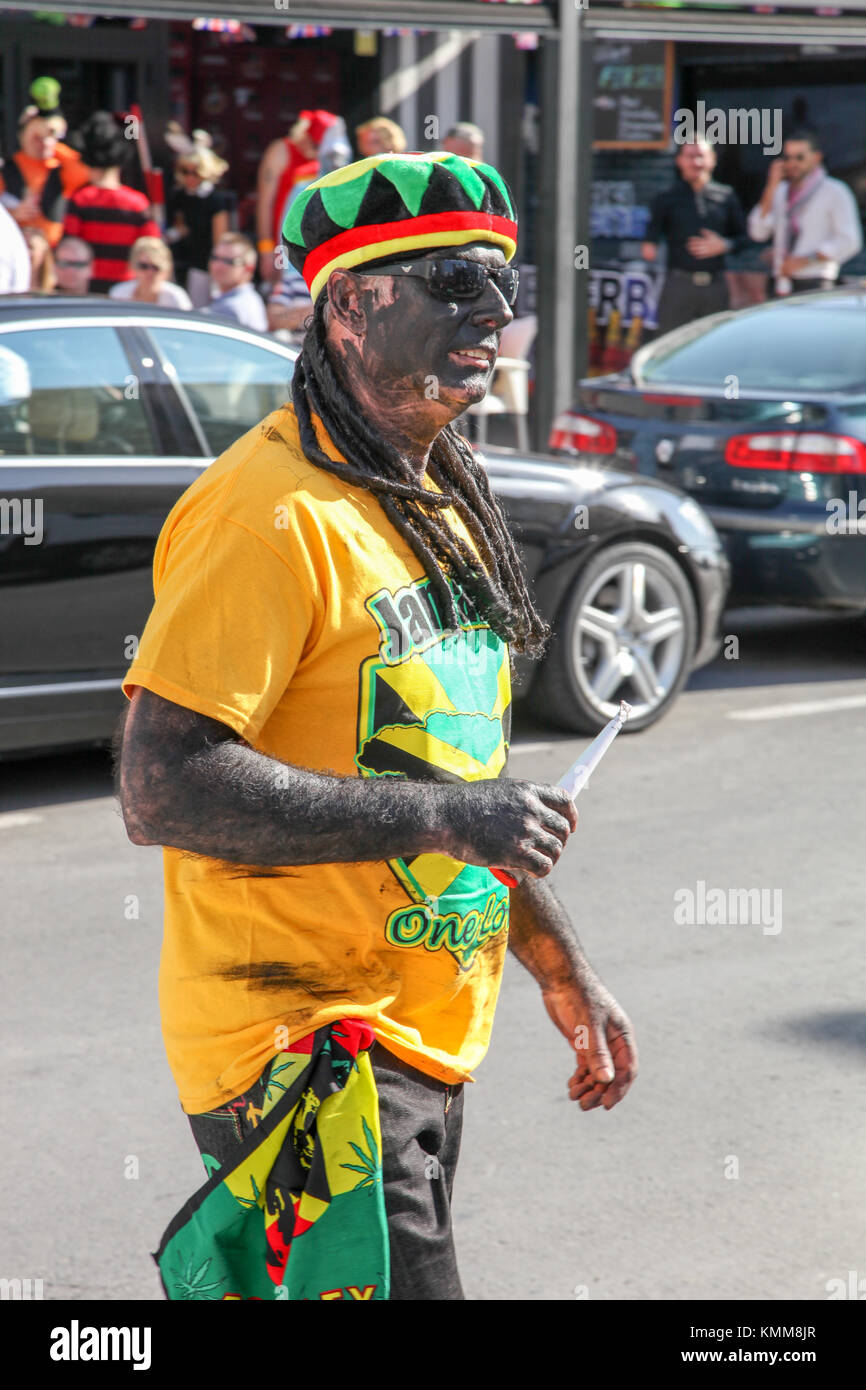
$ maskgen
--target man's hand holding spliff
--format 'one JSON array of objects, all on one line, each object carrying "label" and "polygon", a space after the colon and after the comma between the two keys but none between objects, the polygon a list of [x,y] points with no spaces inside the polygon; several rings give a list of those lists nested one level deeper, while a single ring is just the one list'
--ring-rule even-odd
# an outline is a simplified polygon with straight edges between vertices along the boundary
[{"label": "man's hand holding spliff", "polygon": [[[638,1058],[631,1022],[588,964],[569,919],[550,888],[533,877],[520,880],[505,870],[493,869],[494,874],[511,887],[510,948],[539,982],[548,1015],[577,1052],[578,1066],[568,1082],[569,1095],[586,1111],[600,1105],[609,1110],[623,1098],[638,1072]],[[563,813],[567,818],[557,832],[561,841],[549,868],[539,872],[549,873],[577,822],[576,800],[631,712],[624,700],[619,711],[557,785],[572,799]]]}]

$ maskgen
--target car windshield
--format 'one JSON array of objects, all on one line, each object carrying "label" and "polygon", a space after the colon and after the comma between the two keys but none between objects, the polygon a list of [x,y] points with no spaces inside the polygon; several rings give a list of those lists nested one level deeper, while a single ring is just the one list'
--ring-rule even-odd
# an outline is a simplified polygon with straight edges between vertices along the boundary
[{"label": "car windshield", "polygon": [[735,383],[738,390],[842,392],[862,389],[866,383],[866,305],[859,301],[845,300],[834,305],[786,302],[736,314],[711,324],[694,323],[651,346],[632,363],[636,384],[675,385],[723,390]]}]

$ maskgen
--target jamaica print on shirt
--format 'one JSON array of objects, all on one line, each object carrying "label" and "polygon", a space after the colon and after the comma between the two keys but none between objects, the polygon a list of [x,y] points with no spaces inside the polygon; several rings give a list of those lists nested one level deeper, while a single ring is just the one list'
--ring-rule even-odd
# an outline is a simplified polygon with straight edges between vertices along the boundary
[{"label": "jamaica print on shirt", "polygon": [[[486,624],[478,621],[458,586],[451,584],[460,621],[460,632],[446,637],[429,580],[424,578],[395,591],[382,588],[365,605],[380,629],[379,654],[362,662],[360,675],[358,750],[354,759],[362,775],[457,781],[499,777],[505,766],[510,735],[511,699],[508,648]],[[422,854],[413,858],[387,861],[411,902],[391,914],[384,926],[386,939],[393,945],[449,951],[463,971],[470,969],[475,955],[487,939],[507,927],[509,893],[488,870],[437,854]]]}]

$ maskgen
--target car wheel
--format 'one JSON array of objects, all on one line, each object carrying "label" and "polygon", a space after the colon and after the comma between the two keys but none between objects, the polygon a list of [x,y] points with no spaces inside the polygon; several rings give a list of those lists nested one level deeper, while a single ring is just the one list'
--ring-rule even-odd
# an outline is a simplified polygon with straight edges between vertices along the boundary
[{"label": "car wheel", "polygon": [[595,556],[584,568],[558,615],[554,637],[530,696],[530,704],[545,718],[561,728],[580,733],[595,733],[617,713],[623,698],[634,707],[624,730],[634,733],[654,723],[673,702],[690,672],[697,641],[697,621],[694,597],[684,573],[667,552],[653,545],[638,542],[613,545]]}]

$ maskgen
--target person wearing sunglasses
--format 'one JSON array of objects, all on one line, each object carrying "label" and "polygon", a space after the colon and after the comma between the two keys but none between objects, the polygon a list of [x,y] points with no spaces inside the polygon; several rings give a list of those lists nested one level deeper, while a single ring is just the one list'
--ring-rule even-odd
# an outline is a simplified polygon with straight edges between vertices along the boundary
[{"label": "person wearing sunglasses", "polygon": [[197,309],[208,305],[211,294],[209,257],[218,240],[230,230],[230,214],[233,202],[230,192],[218,185],[230,166],[202,141],[211,138],[203,131],[195,132],[191,148],[180,155],[175,166],[177,184],[169,196],[167,242],[172,246],[178,281],[186,290]]},{"label": "person wearing sunglasses", "polygon": [[55,251],[56,293],[79,296],[89,292],[93,263],[93,253],[91,247],[80,238],[68,236],[62,238]]},{"label": "person wearing sunglasses", "polygon": [[267,312],[262,298],[251,283],[257,263],[257,254],[252,242],[241,233],[228,233],[217,242],[209,258],[209,272],[215,292],[204,312],[235,321],[242,326],[265,333],[268,327]]},{"label": "person wearing sunglasses", "polygon": [[[451,1198],[460,1144],[464,1088],[487,1051],[507,946],[537,979],[547,1013],[568,1042],[573,1073],[552,1078],[583,1110],[614,1107],[626,1094],[638,1066],[629,1021],[586,962],[566,912],[545,883],[578,820],[564,789],[505,777],[510,729],[510,652],[539,655],[549,632],[533,603],[506,517],[456,419],[485,393],[516,292],[517,221],[510,190],[494,167],[439,153],[375,155],[319,178],[294,201],[283,226],[283,244],[315,306],[285,404],[244,435],[194,481],[168,518],[155,548],[156,599],[122,689],[131,702],[118,747],[120,807],[132,842],[164,846],[166,916],[160,983],[163,1029],[180,1098],[211,1179],[170,1225],[157,1258],[169,1299],[189,1297],[183,1270],[207,1268],[209,1290],[265,1299],[463,1300],[452,1235]],[[502,865],[520,880],[511,890],[490,869]],[[250,1232],[240,1213],[252,1194]]]},{"label": "person wearing sunglasses", "polygon": [[156,237],[141,237],[132,245],[130,256],[130,266],[133,278],[113,286],[109,292],[109,298],[155,304],[178,309],[191,309],[192,305],[187,292],[172,281],[173,265],[171,252],[162,240]]},{"label": "person wearing sunglasses", "polygon": [[783,143],[781,157],[771,163],[765,187],[758,203],[749,214],[748,229],[754,241],[765,242],[772,237],[772,263],[777,298],[797,292],[831,288],[838,280],[841,267],[862,249],[863,237],[858,207],[851,189],[843,181],[829,177],[824,166],[820,139],[813,130],[794,131]]}]

